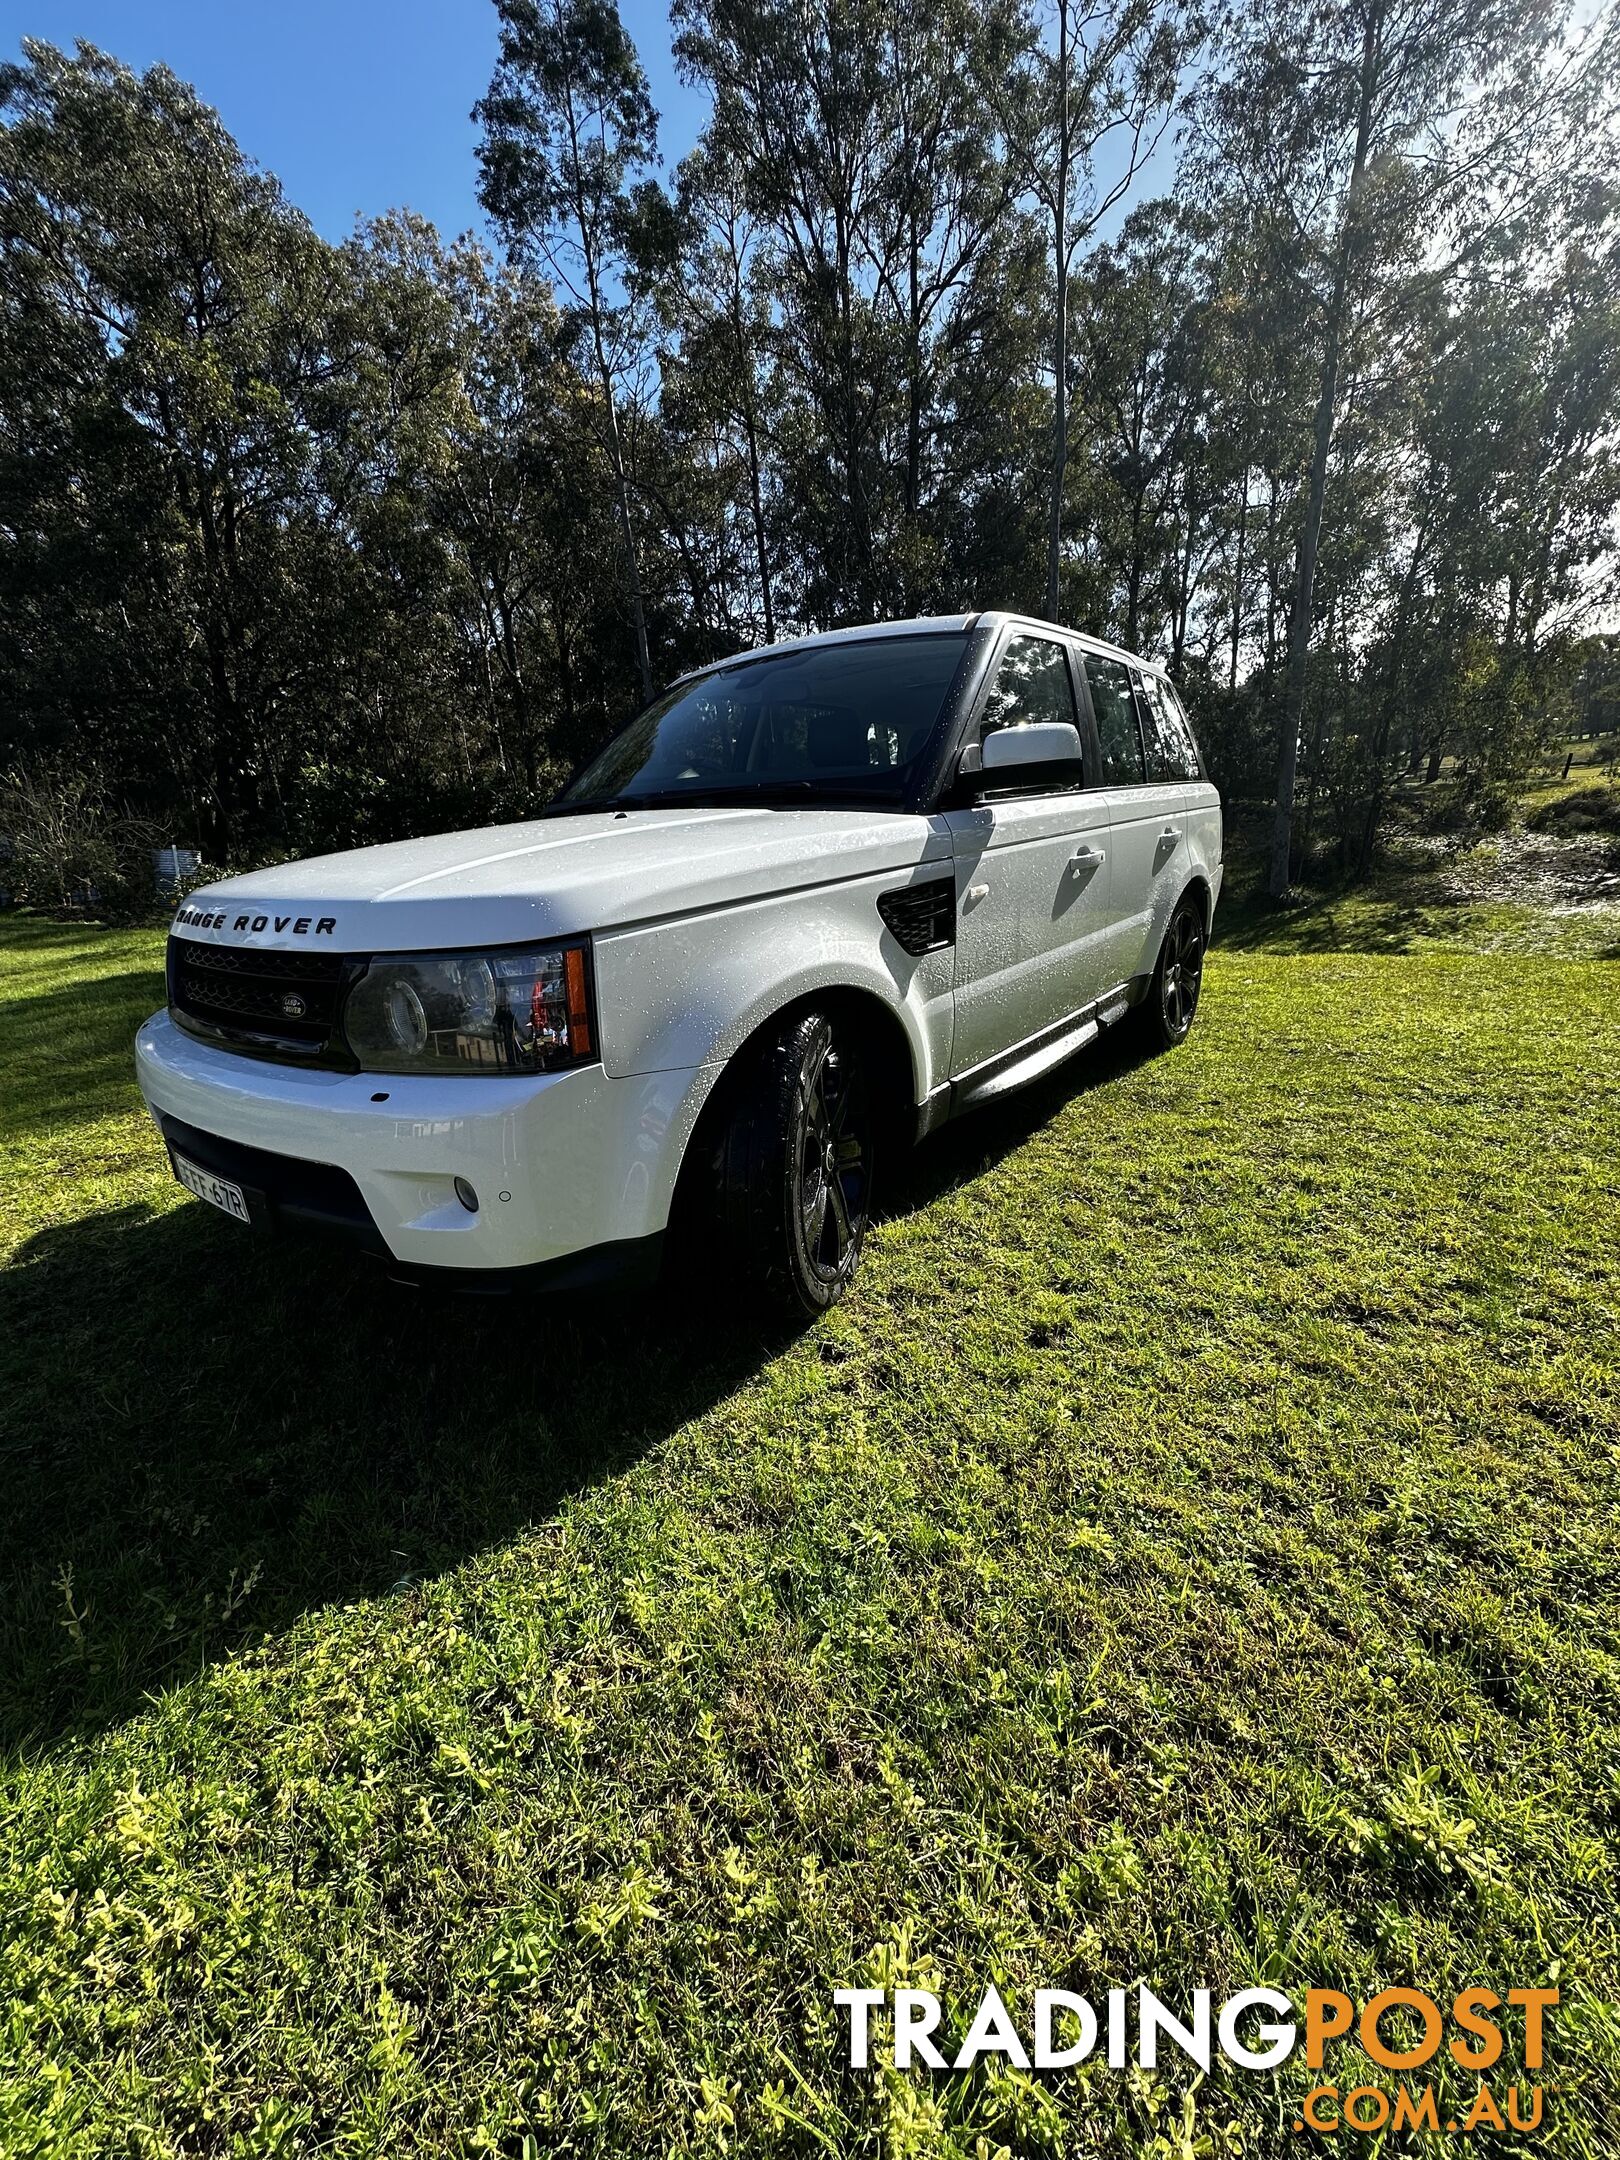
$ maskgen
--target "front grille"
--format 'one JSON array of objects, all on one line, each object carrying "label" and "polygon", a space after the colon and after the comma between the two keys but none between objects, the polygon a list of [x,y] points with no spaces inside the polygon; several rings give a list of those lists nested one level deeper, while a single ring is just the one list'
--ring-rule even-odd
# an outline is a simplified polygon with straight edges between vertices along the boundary
[{"label": "front grille", "polygon": [[350,1063],[337,1030],[339,1008],[354,965],[345,955],[216,946],[171,935],[168,947],[169,1008],[181,1025],[208,1038],[269,1055],[309,1062]]},{"label": "front grille", "polygon": [[920,956],[955,943],[955,879],[946,877],[887,892],[879,897],[877,906],[884,923],[909,955]]}]

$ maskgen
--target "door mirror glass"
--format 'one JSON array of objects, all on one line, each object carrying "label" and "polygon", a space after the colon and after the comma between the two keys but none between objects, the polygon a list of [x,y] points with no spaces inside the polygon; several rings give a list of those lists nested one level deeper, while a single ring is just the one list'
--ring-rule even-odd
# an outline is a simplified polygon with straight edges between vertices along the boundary
[{"label": "door mirror glass", "polygon": [[985,735],[979,754],[980,769],[988,774],[1017,768],[1079,766],[1083,754],[1078,728],[1068,722],[1043,722],[1008,725]]}]

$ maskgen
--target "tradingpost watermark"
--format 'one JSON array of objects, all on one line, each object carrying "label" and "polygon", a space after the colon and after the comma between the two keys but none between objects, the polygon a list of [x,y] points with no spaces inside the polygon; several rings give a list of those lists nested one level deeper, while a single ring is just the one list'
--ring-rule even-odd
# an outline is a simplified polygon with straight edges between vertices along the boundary
[{"label": "tradingpost watermark", "polygon": [[[1274,2074],[1302,2048],[1304,2066],[1318,2077],[1298,2103],[1291,2127],[1298,2133],[1534,2131],[1542,2124],[1546,2089],[1537,2076],[1544,2067],[1549,2014],[1560,2000],[1557,1987],[1469,1987],[1444,2000],[1409,1986],[1389,1986],[1359,2002],[1341,1989],[1309,1988],[1299,1998],[1267,1985],[1244,1988],[1216,2003],[1211,1989],[1195,1989],[1181,2016],[1143,1981],[1132,1988],[1109,1988],[1099,2006],[1081,1994],[1053,1987],[1035,1990],[1022,2026],[994,1985],[985,1988],[960,2041],[948,2051],[944,2039],[945,2006],[938,1994],[922,1988],[840,1987],[832,1999],[846,2015],[849,2063],[857,2071],[872,2065],[874,2014],[889,2023],[893,2067],[961,2074],[992,2058],[1035,2072],[1070,2069],[1100,2054],[1110,2070],[1155,2069],[1179,2056],[1207,2075],[1219,2057],[1246,2075]],[[1438,2074],[1448,2062],[1463,2074],[1465,2098],[1443,2099]]]}]

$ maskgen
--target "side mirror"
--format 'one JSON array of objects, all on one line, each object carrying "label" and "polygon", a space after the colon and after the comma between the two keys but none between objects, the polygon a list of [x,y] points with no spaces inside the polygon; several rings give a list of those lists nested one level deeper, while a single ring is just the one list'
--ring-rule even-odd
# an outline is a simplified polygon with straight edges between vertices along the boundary
[{"label": "side mirror", "polygon": [[1082,746],[1078,729],[1071,723],[1040,722],[1014,725],[998,729],[963,751],[959,769],[962,776],[984,779],[994,776],[1038,778],[1048,773],[1055,784],[1079,778],[1082,764]]}]

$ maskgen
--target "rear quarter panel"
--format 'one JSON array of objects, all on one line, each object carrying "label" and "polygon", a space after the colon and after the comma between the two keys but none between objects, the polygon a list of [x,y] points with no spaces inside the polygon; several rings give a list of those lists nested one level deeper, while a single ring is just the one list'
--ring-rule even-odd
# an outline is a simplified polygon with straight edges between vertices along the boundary
[{"label": "rear quarter panel", "polygon": [[1187,786],[1186,798],[1187,841],[1192,862],[1210,884],[1212,910],[1220,894],[1224,864],[1224,834],[1221,802],[1217,789],[1206,779],[1201,779]]}]

